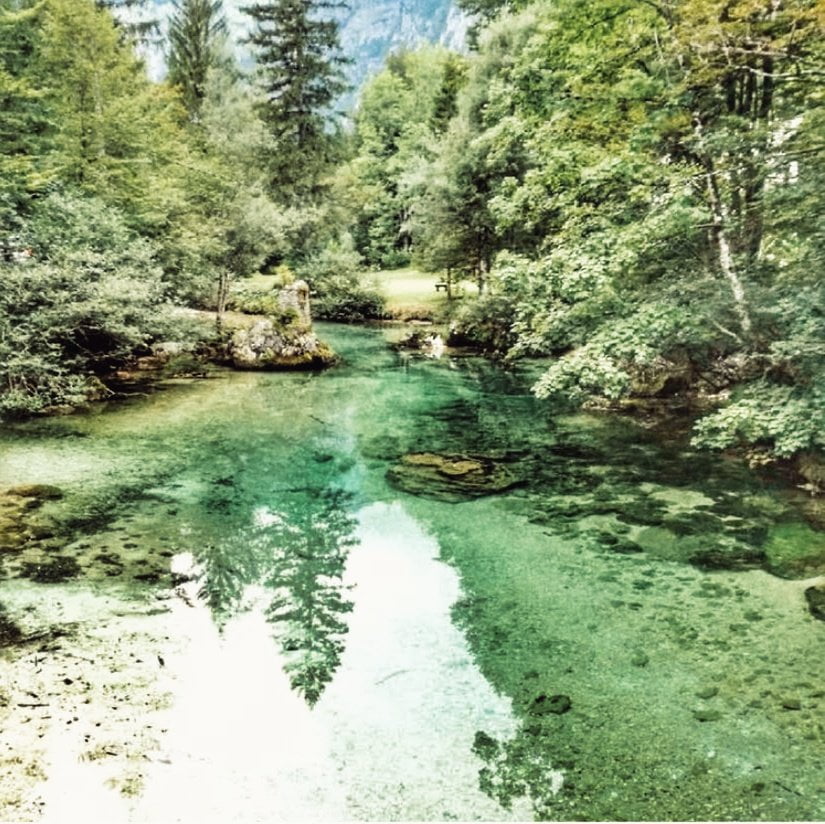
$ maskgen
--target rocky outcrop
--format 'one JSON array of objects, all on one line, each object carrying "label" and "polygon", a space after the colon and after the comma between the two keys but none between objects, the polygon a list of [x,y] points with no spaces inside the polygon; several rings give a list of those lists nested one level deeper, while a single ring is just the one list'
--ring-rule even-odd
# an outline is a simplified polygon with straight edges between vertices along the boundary
[{"label": "rocky outcrop", "polygon": [[298,324],[309,327],[311,323],[310,298],[310,289],[305,280],[299,280],[284,287],[279,291],[277,299],[280,310],[285,313],[292,313],[296,318]]},{"label": "rocky outcrop", "polygon": [[309,285],[304,281],[299,280],[280,289],[277,296],[277,301],[280,312],[280,318],[259,317],[250,325],[241,327],[235,330],[227,347],[228,361],[237,369],[320,369],[332,364],[338,359],[330,347],[318,339],[312,328]]},{"label": "rocky outcrop", "polygon": [[643,365],[636,365],[631,368],[631,384],[630,389],[632,397],[659,397],[671,395],[689,388],[694,380],[692,364],[687,356],[683,354],[677,354],[670,358],[657,357],[650,363]]},{"label": "rocky outcrop", "polygon": [[237,330],[233,335],[228,347],[228,355],[232,364],[238,369],[268,369],[323,368],[335,362],[337,356],[329,347],[318,339],[315,333],[303,326],[299,327],[292,326],[282,327],[272,320],[264,318],[254,323],[251,327]]}]

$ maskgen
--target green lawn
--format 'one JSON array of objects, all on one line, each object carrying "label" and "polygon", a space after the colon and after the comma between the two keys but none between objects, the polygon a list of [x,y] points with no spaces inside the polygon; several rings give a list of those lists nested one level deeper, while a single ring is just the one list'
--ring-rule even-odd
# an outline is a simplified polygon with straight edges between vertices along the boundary
[{"label": "green lawn", "polygon": [[[438,273],[425,273],[410,267],[401,269],[378,271],[371,273],[380,290],[386,297],[388,311],[396,317],[405,318],[419,317],[424,318],[431,318],[443,315],[448,305],[445,291],[436,291],[435,284],[443,279]],[[463,294],[474,293],[474,287],[467,283],[462,283]]]},{"label": "green lawn", "polygon": [[[443,279],[438,273],[427,273],[408,267],[403,269],[373,271],[365,274],[366,282],[374,281],[380,292],[385,296],[387,309],[392,316],[401,319],[443,319],[447,312],[449,302],[444,291],[436,291],[435,284]],[[268,291],[274,288],[276,283],[276,275],[257,274],[243,281],[244,285],[262,291]],[[454,287],[454,292],[464,295],[475,294],[477,290],[474,284],[465,281],[459,286]]]}]

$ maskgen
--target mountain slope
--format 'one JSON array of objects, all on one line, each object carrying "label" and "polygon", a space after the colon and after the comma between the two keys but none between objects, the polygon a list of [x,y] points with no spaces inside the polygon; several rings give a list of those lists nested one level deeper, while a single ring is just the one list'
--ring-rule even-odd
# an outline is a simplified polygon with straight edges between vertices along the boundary
[{"label": "mountain slope", "polygon": [[[354,92],[341,101],[345,108],[351,103],[366,78],[379,69],[390,52],[397,49],[414,47],[422,42],[439,42],[452,49],[462,50],[469,21],[466,15],[458,9],[453,0],[350,0],[347,9],[341,12],[340,40],[344,54],[353,60],[347,71]],[[247,56],[246,48],[239,43],[246,36],[249,20],[239,9],[247,0],[223,0],[232,35],[242,59]],[[150,54],[148,58],[153,76],[163,75],[163,60],[161,54]],[[172,11],[172,0],[155,0],[156,12],[164,21]]]}]

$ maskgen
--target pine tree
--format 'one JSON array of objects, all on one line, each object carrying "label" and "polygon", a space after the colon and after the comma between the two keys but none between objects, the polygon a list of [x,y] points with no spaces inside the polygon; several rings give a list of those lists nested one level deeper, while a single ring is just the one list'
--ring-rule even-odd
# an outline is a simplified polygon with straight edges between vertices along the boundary
[{"label": "pine tree", "polygon": [[215,64],[217,56],[217,42],[219,37],[228,31],[221,0],[175,0],[173,13],[169,26],[168,78],[171,83],[181,87],[185,104],[192,119],[196,118],[205,95],[208,70]]},{"label": "pine tree", "polygon": [[130,37],[140,43],[146,43],[157,42],[159,31],[159,20],[144,12],[150,5],[150,0],[95,0],[97,6],[111,11],[121,29]]},{"label": "pine tree", "polygon": [[328,15],[344,6],[334,0],[268,0],[242,7],[242,11],[253,19],[255,27],[247,41],[255,47],[266,99],[261,113],[278,143],[279,150],[272,169],[274,186],[282,192],[312,190],[327,162],[332,142],[328,128],[334,121],[333,103],[348,87],[341,68],[349,61],[340,54],[337,22]]},{"label": "pine tree", "polygon": [[11,235],[19,228],[22,215],[33,196],[42,190],[50,180],[39,168],[38,160],[47,147],[50,117],[43,100],[43,93],[31,83],[30,70],[42,16],[42,8],[38,6],[16,10],[0,1],[0,258],[8,252]]}]

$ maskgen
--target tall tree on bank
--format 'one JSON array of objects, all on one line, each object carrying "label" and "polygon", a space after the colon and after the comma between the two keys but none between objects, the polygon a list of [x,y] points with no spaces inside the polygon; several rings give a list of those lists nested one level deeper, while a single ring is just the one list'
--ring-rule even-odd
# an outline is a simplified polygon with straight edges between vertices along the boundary
[{"label": "tall tree on bank", "polygon": [[333,141],[330,130],[334,123],[333,103],[348,88],[343,73],[343,66],[349,61],[340,54],[338,23],[329,16],[345,4],[332,0],[267,0],[242,7],[242,11],[251,17],[255,24],[248,40],[255,49],[265,98],[261,108],[261,114],[276,140],[278,148],[272,163],[273,187],[288,198],[314,192],[325,167],[329,165]]},{"label": "tall tree on bank", "polygon": [[219,38],[228,31],[221,0],[175,0],[173,13],[169,25],[168,81],[181,88],[185,105],[192,119],[196,119],[205,96],[208,70],[216,64]]},{"label": "tall tree on bank", "polygon": [[96,5],[112,12],[118,24],[126,34],[140,43],[156,42],[159,32],[159,20],[148,10],[152,5],[149,0],[96,0]]}]

